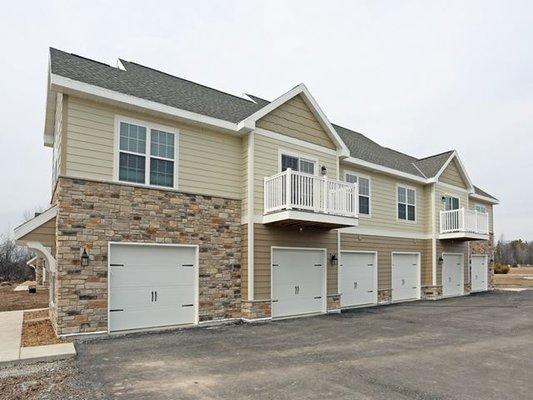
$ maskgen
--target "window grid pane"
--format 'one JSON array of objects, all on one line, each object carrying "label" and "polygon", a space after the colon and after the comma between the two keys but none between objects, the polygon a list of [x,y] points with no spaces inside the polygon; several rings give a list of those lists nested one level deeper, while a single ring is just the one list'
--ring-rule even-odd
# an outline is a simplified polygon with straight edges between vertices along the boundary
[{"label": "window grid pane", "polygon": [[369,197],[365,196],[359,196],[359,213],[368,215],[370,213],[369,206]]},{"label": "window grid pane", "polygon": [[151,155],[170,159],[174,159],[174,134],[152,129],[151,132]]},{"label": "window grid pane", "polygon": [[282,161],[281,159],[282,165],[282,171],[284,171],[290,168],[294,171],[298,171],[299,170],[298,166],[299,166],[298,158],[296,157],[291,156],[283,154],[282,155]]},{"label": "window grid pane", "polygon": [[359,180],[359,193],[362,195],[368,196],[370,195],[369,186],[369,180],[365,178],[360,177]]},{"label": "window grid pane", "polygon": [[410,221],[415,221],[415,206],[411,205],[408,205],[407,208],[407,219]]},{"label": "window grid pane", "polygon": [[351,183],[357,183],[357,176],[355,175],[350,174],[346,174],[346,182]]},{"label": "window grid pane", "polygon": [[407,189],[407,203],[413,205],[415,204],[415,191],[411,189]]},{"label": "window grid pane", "polygon": [[399,203],[398,206],[398,215],[399,219],[401,219],[405,220],[406,218],[406,205],[404,204]]},{"label": "window grid pane", "polygon": [[174,186],[174,162],[160,159],[152,158],[150,160],[150,184],[159,186],[172,187]]},{"label": "window grid pane", "polygon": [[119,168],[119,180],[124,181],[138,183],[145,183],[145,157],[126,153],[120,153]]},{"label": "window grid pane", "polygon": [[141,126],[120,122],[120,144],[119,146],[120,150],[128,151],[142,154],[146,154],[146,128]]},{"label": "window grid pane", "polygon": [[315,175],[314,174],[314,162],[313,162],[306,160],[300,159],[300,171],[306,173]]},{"label": "window grid pane", "polygon": [[398,187],[398,201],[402,203],[405,203],[406,201],[406,192],[405,188],[401,187]]}]

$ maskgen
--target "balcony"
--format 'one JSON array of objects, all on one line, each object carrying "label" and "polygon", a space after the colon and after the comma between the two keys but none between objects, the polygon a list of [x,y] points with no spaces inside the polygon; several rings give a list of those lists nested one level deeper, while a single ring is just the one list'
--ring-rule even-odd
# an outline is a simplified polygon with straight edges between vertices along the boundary
[{"label": "balcony", "polygon": [[461,208],[460,209],[445,211],[440,211],[440,239],[473,240],[485,240],[489,239],[489,214]]},{"label": "balcony", "polygon": [[281,225],[290,225],[327,228],[331,229],[358,226],[358,190],[357,185],[345,182],[298,172],[288,169],[271,177],[266,177],[264,181],[264,209],[263,224],[274,223]]}]

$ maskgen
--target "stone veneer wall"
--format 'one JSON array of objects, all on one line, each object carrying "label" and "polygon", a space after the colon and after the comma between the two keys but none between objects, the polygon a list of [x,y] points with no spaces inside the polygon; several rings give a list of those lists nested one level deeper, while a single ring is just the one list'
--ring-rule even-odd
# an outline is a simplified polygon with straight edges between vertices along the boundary
[{"label": "stone veneer wall", "polygon": [[494,236],[492,232],[489,236],[489,240],[479,241],[474,241],[470,242],[469,248],[469,252],[470,256],[473,254],[486,254],[488,257],[489,266],[488,264],[488,285],[489,289],[494,289],[494,263],[490,261],[494,259]]},{"label": "stone veneer wall", "polygon": [[[207,196],[186,194],[173,191],[137,187],[126,185],[65,178],[60,178],[54,197],[58,205],[56,251],[58,270],[56,293],[56,309],[52,311],[57,332],[62,334],[103,331],[107,330],[107,282],[108,242],[199,244],[199,316],[201,321],[241,317],[241,222],[241,201]],[[86,267],[80,266],[80,253],[85,246],[90,256],[90,264]]]}]

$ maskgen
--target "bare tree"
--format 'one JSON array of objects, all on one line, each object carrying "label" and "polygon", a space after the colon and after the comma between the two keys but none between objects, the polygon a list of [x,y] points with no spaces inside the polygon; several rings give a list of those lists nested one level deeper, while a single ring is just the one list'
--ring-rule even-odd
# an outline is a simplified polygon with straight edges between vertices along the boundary
[{"label": "bare tree", "polygon": [[34,276],[34,270],[26,264],[31,257],[30,252],[24,247],[18,246],[12,238],[6,235],[0,236],[0,282],[5,281],[16,281],[32,279]]}]

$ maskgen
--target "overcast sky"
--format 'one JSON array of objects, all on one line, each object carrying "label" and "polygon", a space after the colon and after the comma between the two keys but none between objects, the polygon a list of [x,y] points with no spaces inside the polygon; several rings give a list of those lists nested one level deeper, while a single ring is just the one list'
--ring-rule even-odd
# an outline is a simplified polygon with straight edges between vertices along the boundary
[{"label": "overcast sky", "polygon": [[166,4],[132,1],[59,1],[13,2],[0,13],[0,35],[2,42],[0,69],[0,105],[3,131],[0,137],[1,158],[0,232],[7,232],[22,221],[24,212],[49,205],[51,189],[51,150],[42,145],[48,51],[50,46],[115,65],[118,56],[235,94],[250,93],[272,100],[300,82],[305,83],[331,121],[363,133],[379,143],[421,158],[450,149],[457,149],[474,183],[500,199],[495,214],[496,235],[504,234],[506,239],[521,238],[533,240],[532,136],[533,132],[533,2],[529,1],[287,1],[170,1]]}]

